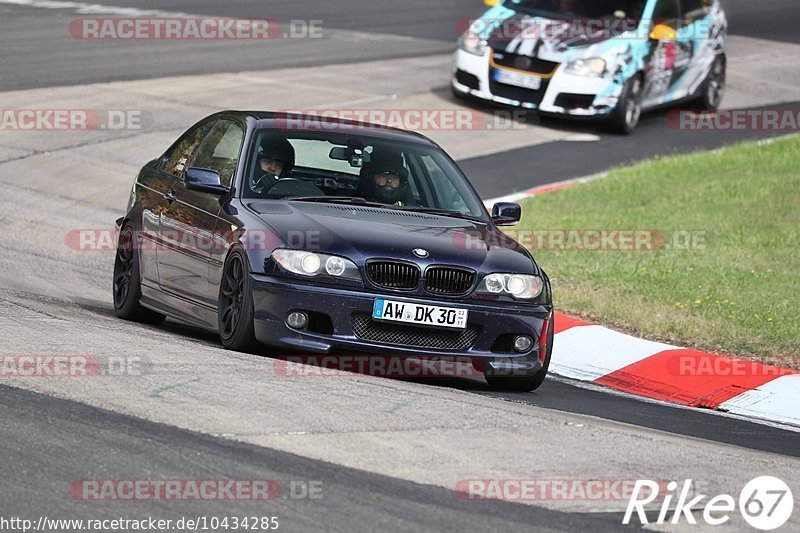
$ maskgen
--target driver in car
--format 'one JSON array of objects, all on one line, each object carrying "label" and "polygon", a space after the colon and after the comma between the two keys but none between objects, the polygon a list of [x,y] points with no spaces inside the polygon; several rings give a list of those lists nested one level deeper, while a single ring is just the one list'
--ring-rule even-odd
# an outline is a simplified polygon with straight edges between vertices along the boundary
[{"label": "driver in car", "polygon": [[399,153],[373,153],[369,163],[365,164],[361,171],[361,182],[359,190],[359,194],[368,201],[391,205],[401,206],[405,205],[408,188],[408,173],[403,164],[402,157]]},{"label": "driver in car", "polygon": [[295,162],[295,152],[290,142],[283,138],[274,138],[270,137],[264,139],[259,147],[257,167],[251,182],[251,189],[258,194],[264,194],[276,184],[278,180],[289,177]]}]

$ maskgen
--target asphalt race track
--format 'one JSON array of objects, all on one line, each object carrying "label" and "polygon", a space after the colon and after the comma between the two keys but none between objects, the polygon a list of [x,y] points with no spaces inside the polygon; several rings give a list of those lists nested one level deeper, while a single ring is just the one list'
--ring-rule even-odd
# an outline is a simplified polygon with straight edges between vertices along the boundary
[{"label": "asphalt race track", "polygon": [[[325,29],[339,33],[335,47],[328,42],[274,43],[248,45],[226,43],[178,44],[105,43],[100,48],[72,39],[66,28],[77,15],[69,10],[53,10],[48,13],[39,9],[0,3],[0,33],[3,37],[4,52],[0,58],[0,90],[158,77],[169,75],[232,72],[294,66],[314,66],[381,58],[385,59],[435,53],[447,53],[453,50],[458,21],[479,16],[485,6],[478,0],[409,0],[402,2],[372,2],[368,0],[340,0],[335,2],[284,0],[256,3],[246,0],[219,2],[208,0],[111,0],[100,5],[225,17],[272,18],[279,20],[321,20]],[[753,2],[746,0],[725,0],[733,34],[762,39],[800,44],[796,23],[800,16],[800,4],[792,0],[771,0],[767,2]],[[366,34],[376,34],[384,38],[371,38]]]},{"label": "asphalt race track", "polygon": [[[282,531],[618,531],[626,502],[543,501],[519,503],[462,500],[453,490],[460,481],[471,479],[613,479],[696,480],[706,494],[737,493],[750,478],[772,474],[800,487],[800,431],[640,400],[552,378],[532,394],[491,393],[483,379],[394,380],[367,376],[315,378],[285,376],[270,358],[225,351],[212,335],[170,321],[156,328],[114,319],[109,289],[113,253],[78,253],[64,242],[68,230],[109,227],[121,213],[136,169],[196,119],[222,107],[260,107],[397,105],[488,110],[454,100],[446,89],[457,20],[477,16],[484,8],[477,0],[406,1],[402,2],[291,0],[269,1],[115,0],[101,3],[116,17],[129,8],[211,16],[322,20],[326,38],[252,43],[209,42],[89,43],[70,38],[68,23],[81,15],[79,5],[0,0],[0,109],[40,106],[146,110],[151,122],[142,132],[0,132],[0,354],[92,354],[105,364],[112,360],[136,361],[139,371],[81,379],[4,379],[0,384],[0,452],[0,517],[61,518],[279,516]],[[524,119],[521,129],[501,132],[429,132],[454,156],[486,198],[603,171],[609,167],[656,155],[720,147],[733,141],[771,136],[764,133],[689,133],[668,128],[664,113],[654,113],[631,138],[613,136],[592,125]],[[796,107],[799,100],[800,3],[795,0],[727,1],[732,32],[729,107]],[[282,485],[319,483],[322,499],[281,498],[268,502],[86,502],[70,496],[69,484],[82,479],[277,479]],[[800,527],[796,511],[786,530]],[[744,529],[736,517],[727,530]]]},{"label": "asphalt race track", "polygon": [[[207,516],[251,515],[255,512],[285,518],[288,529],[300,531],[348,531],[362,529],[366,523],[378,530],[421,530],[434,527],[454,531],[478,531],[521,530],[534,523],[544,531],[571,531],[580,530],[615,531],[620,518],[611,515],[600,518],[496,501],[475,503],[455,498],[450,490],[400,480],[312,460],[292,454],[228,441],[108,412],[80,404],[7,387],[0,387],[0,405],[4,411],[2,435],[5,449],[15,451],[23,461],[10,462],[4,470],[4,486],[14,487],[14,498],[4,497],[3,515],[44,516],[54,517],[64,513],[62,483],[50,473],[57,472],[79,479],[85,475],[88,462],[95,472],[120,477],[140,475],[144,456],[151,472],[168,471],[175,477],[212,479],[221,474],[236,479],[275,479],[288,486],[292,481],[315,480],[325,488],[324,498],[297,500],[279,498],[269,504],[268,511],[250,502],[221,502],[203,506],[202,512]],[[133,509],[126,503],[99,505],[85,502],[86,513],[97,519],[136,516],[143,512],[174,520],[198,514],[197,505],[190,502],[164,508],[139,506]],[[68,446],[77,433],[91,431],[91,442]],[[29,454],[22,451],[32,442],[39,443]],[[39,465],[34,473],[28,469],[33,461]],[[295,488],[295,496],[304,490]]]}]

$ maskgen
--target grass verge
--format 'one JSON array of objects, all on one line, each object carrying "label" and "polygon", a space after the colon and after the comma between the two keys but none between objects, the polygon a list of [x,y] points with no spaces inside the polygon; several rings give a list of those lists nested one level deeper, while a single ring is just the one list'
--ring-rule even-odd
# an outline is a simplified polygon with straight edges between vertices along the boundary
[{"label": "grass verge", "polygon": [[[722,151],[654,159],[631,167],[615,169],[605,178],[523,201],[523,221],[508,233],[528,245],[553,282],[555,302],[559,310],[649,338],[711,351],[758,358],[788,356],[795,361],[800,353],[800,137],[789,137],[770,143],[749,143],[732,146]],[[628,245],[625,250],[607,249],[627,243],[611,236],[600,251],[585,249],[595,245],[597,233],[560,230],[607,230],[639,230],[640,250]],[[653,249],[646,249],[649,234]]]}]

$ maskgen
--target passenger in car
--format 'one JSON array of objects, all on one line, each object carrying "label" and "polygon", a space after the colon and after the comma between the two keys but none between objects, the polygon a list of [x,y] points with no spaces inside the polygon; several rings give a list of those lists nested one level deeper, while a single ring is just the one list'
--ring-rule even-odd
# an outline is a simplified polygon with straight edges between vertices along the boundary
[{"label": "passenger in car", "polygon": [[284,138],[267,137],[262,141],[258,153],[258,163],[250,188],[259,195],[265,193],[276,184],[279,179],[290,177],[295,161],[295,152],[290,142]]},{"label": "passenger in car", "polygon": [[408,172],[403,163],[402,157],[399,153],[377,152],[372,154],[370,161],[362,167],[359,194],[368,201],[392,205],[402,206],[408,204]]}]

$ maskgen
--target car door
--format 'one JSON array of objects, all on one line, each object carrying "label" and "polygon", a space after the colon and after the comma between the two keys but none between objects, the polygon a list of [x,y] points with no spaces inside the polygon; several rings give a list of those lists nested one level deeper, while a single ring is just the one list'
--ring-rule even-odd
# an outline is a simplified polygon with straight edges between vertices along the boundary
[{"label": "car door", "polygon": [[[714,59],[714,48],[709,41],[713,27],[710,11],[710,0],[681,0],[681,6],[682,26],[678,33],[679,50],[688,58],[684,67],[679,72],[681,77],[676,81],[680,84],[673,89],[675,98],[681,98],[692,95],[704,80]],[[678,65],[678,70],[682,67]]]},{"label": "car door", "polygon": [[170,192],[173,199],[161,220],[160,231],[164,246],[158,252],[158,263],[162,289],[175,295],[210,308],[216,307],[217,296],[209,283],[209,267],[214,248],[220,246],[219,237],[215,234],[220,206],[220,196],[212,193],[188,189],[183,178],[186,168],[192,167],[213,170],[219,172],[222,184],[229,187],[236,170],[244,134],[244,126],[231,119],[219,119],[213,123],[198,149],[182,163],[181,178],[175,181]]},{"label": "car door", "polygon": [[136,196],[141,205],[140,235],[139,246],[139,263],[141,282],[143,286],[155,288],[159,286],[159,280],[157,260],[157,249],[159,245],[159,220],[168,205],[165,195],[171,188],[174,177],[162,170],[160,163],[156,165],[148,165],[140,172],[135,185]]},{"label": "car door", "polygon": [[652,17],[652,29],[667,29],[671,31],[664,31],[660,37],[654,37],[651,33],[650,46],[650,54],[645,68],[644,106],[649,107],[667,102],[671,97],[670,92],[676,81],[676,69],[685,63],[678,37],[681,26],[681,12],[679,0],[656,0]]},{"label": "car door", "polygon": [[160,286],[160,276],[158,270],[158,258],[159,250],[163,251],[163,241],[160,231],[162,218],[171,205],[170,193],[185,167],[185,163],[191,158],[214,123],[205,121],[192,127],[172,145],[153,168],[146,168],[140,175],[137,186],[142,197],[142,222],[141,269],[143,283],[147,285]]}]

